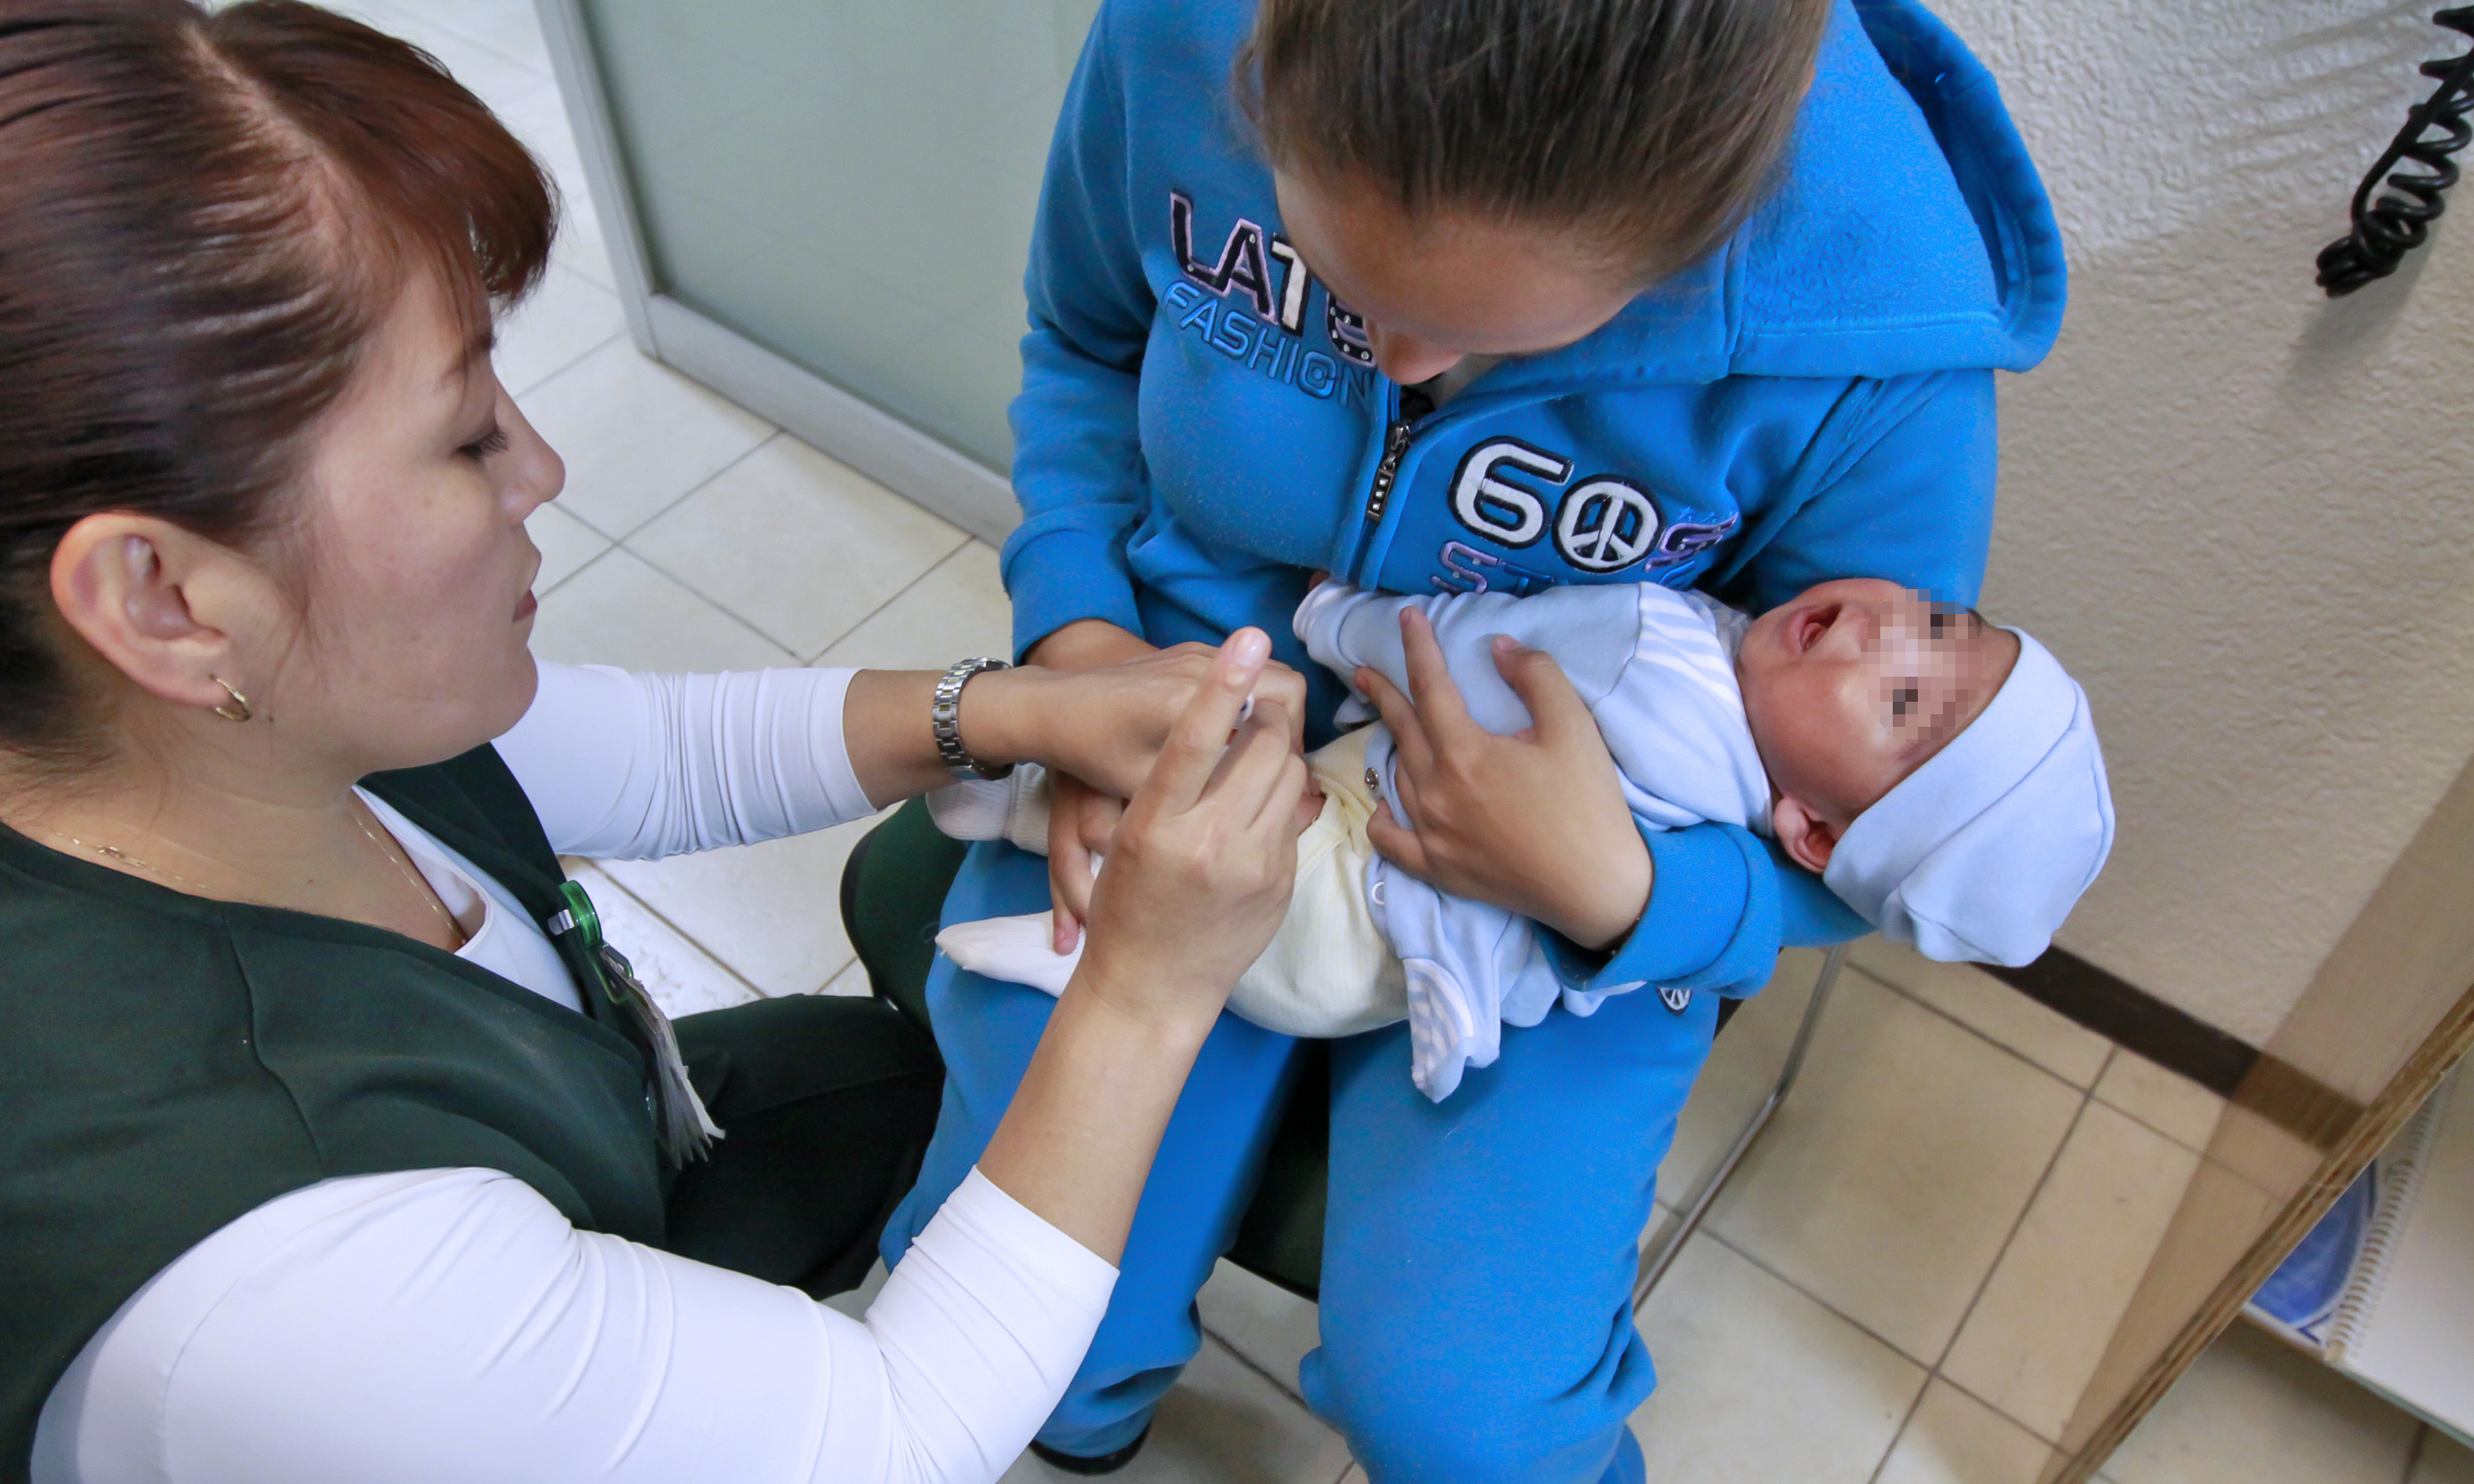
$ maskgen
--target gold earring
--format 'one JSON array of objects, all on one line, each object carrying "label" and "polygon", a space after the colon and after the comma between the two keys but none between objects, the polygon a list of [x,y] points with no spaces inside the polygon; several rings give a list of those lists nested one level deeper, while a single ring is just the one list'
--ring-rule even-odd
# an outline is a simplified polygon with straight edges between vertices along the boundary
[{"label": "gold earring", "polygon": [[252,719],[253,712],[247,698],[230,683],[219,677],[209,676],[230,698],[229,703],[212,707],[214,714],[236,723],[245,723]]}]

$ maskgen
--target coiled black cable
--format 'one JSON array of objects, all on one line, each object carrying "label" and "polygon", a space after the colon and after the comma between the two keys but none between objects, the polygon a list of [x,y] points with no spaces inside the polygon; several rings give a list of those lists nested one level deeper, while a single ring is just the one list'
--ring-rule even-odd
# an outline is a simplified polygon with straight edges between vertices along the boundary
[{"label": "coiled black cable", "polygon": [[[2359,185],[2351,203],[2352,230],[2318,253],[2316,282],[2334,299],[2393,273],[2405,253],[2422,245],[2446,205],[2441,194],[2458,181],[2460,173],[2451,156],[2474,140],[2474,125],[2467,121],[2469,96],[2474,96],[2474,50],[2461,56],[2423,62],[2419,72],[2440,84],[2429,98],[2410,108],[2407,122]],[[2434,23],[2474,38],[2474,4],[2440,10],[2433,16]],[[2398,172],[2395,167],[2409,161],[2425,168],[2427,174]],[[2394,193],[2376,195],[2384,184]],[[2426,137],[2435,129],[2442,132],[2438,138]]]}]

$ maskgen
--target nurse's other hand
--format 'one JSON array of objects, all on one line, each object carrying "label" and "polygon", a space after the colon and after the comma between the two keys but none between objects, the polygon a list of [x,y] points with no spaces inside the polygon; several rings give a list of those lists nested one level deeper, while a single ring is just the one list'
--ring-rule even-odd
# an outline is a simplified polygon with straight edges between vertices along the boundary
[{"label": "nurse's other hand", "polygon": [[1054,948],[1060,955],[1072,952],[1089,913],[1096,856],[1104,856],[1127,801],[1096,789],[1070,775],[1051,774],[1052,802],[1049,828],[1049,874],[1052,888]]},{"label": "nurse's other hand", "polygon": [[[1093,888],[1086,957],[1065,993],[1099,994],[1128,1014],[1154,1023],[1215,1017],[1235,981],[1268,945],[1287,909],[1296,875],[1296,806],[1308,782],[1305,765],[1292,745],[1293,719],[1256,689],[1270,642],[1260,630],[1240,630],[1217,653],[1208,678],[1175,727],[1150,777],[1129,801],[1113,832],[1107,869]],[[1249,717],[1237,721],[1249,691],[1257,697]]]},{"label": "nurse's other hand", "polygon": [[[1033,758],[1051,767],[1053,792],[1049,846],[1055,952],[1071,952],[1089,912],[1094,855],[1104,855],[1127,800],[1147,778],[1176,719],[1208,678],[1220,650],[1195,642],[1160,650],[1104,621],[1088,620],[1061,629],[1034,650],[1041,667],[974,681],[1029,687],[1005,712],[1037,728],[1036,736],[1005,743],[1013,749],[978,754]],[[1306,685],[1300,673],[1268,658],[1253,674],[1251,693],[1259,713],[1283,717],[1292,751],[1301,752]],[[1086,668],[1044,668],[1109,655],[1128,656]],[[965,743],[970,746],[970,711],[964,707]]]},{"label": "nurse's other hand", "polygon": [[1499,672],[1528,707],[1534,724],[1516,735],[1494,736],[1470,719],[1424,614],[1409,609],[1400,615],[1412,696],[1404,696],[1371,668],[1357,671],[1356,683],[1372,698],[1395,737],[1398,758],[1396,784],[1414,829],[1381,809],[1370,826],[1370,840],[1385,857],[1450,895],[1489,901],[1554,928],[1584,949],[1603,950],[1624,939],[1645,909],[1652,884],[1651,858],[1623,800],[1614,763],[1587,706],[1551,657],[1498,636],[1493,652]]}]

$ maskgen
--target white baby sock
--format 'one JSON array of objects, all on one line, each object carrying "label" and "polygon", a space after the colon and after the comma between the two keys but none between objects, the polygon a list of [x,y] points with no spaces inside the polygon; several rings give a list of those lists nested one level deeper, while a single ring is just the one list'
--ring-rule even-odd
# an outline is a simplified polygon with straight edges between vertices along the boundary
[{"label": "white baby sock", "polygon": [[936,935],[935,944],[960,969],[989,978],[1025,984],[1058,996],[1080,961],[1087,934],[1079,936],[1072,952],[1060,955],[1053,950],[1053,911],[966,922],[944,928]]},{"label": "white baby sock", "polygon": [[949,838],[963,840],[1005,840],[1029,852],[1047,855],[1051,794],[1044,766],[1023,762],[1003,779],[965,779],[930,792],[926,799],[933,822]]}]

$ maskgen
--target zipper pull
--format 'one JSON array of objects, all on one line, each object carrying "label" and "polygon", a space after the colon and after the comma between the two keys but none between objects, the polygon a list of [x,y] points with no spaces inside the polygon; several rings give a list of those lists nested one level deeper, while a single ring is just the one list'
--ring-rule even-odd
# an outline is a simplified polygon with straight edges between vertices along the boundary
[{"label": "zipper pull", "polygon": [[1412,437],[1412,422],[1405,419],[1395,419],[1387,425],[1384,453],[1374,472],[1366,511],[1366,519],[1370,526],[1381,519],[1396,478],[1401,462]]}]

